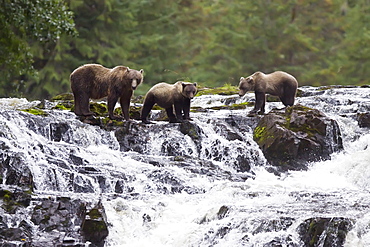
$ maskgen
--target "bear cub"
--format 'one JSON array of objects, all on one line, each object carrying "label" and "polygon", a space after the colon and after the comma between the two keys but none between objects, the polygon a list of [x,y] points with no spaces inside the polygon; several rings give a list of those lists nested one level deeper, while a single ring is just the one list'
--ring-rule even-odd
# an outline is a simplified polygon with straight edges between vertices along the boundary
[{"label": "bear cub", "polygon": [[296,92],[298,87],[298,83],[295,77],[285,72],[281,71],[276,71],[269,74],[265,74],[261,72],[256,72],[247,78],[241,77],[239,85],[239,96],[245,95],[247,91],[255,91],[255,105],[253,110],[249,112],[248,116],[252,116],[257,113],[260,114],[264,114],[265,110],[266,94],[270,94],[279,97],[282,103],[286,106],[292,106],[294,103]]},{"label": "bear cub", "polygon": [[74,96],[75,108],[75,114],[79,116],[90,116],[94,114],[89,108],[89,99],[99,99],[107,96],[109,119],[120,120],[121,118],[113,114],[114,108],[119,98],[123,116],[127,122],[129,119],[129,110],[130,100],[133,94],[133,92],[143,80],[143,70],[137,71],[124,66],[117,66],[111,69],[103,67],[102,65],[96,64],[87,64],[82,66],[81,66],[72,72],[70,76],[71,88]]},{"label": "bear cub", "polygon": [[148,116],[152,108],[155,104],[165,109],[170,122],[170,123],[174,123],[183,122],[183,120],[191,120],[189,115],[190,109],[190,103],[197,91],[197,83],[192,83],[179,81],[172,85],[165,83],[159,83],[153,86],[147,93],[145,97],[141,115],[142,122],[147,124],[152,122],[148,121]]}]

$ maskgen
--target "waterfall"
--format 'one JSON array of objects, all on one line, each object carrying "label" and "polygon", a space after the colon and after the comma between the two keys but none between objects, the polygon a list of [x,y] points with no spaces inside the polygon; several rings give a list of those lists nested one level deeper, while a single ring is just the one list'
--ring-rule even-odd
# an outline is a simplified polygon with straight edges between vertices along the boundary
[{"label": "waterfall", "polygon": [[[370,111],[370,89],[357,87],[327,89],[312,87],[303,87],[296,103],[320,110],[337,122],[342,135],[344,150],[333,154],[329,160],[310,163],[307,171],[293,171],[277,174],[270,173],[267,169],[269,165],[262,152],[253,139],[253,130],[259,119],[246,116],[249,108],[241,110],[211,110],[215,106],[229,105],[253,100],[254,95],[237,96],[205,95],[196,97],[191,105],[205,110],[191,113],[193,120],[190,125],[172,124],[163,121],[149,126],[134,121],[115,131],[82,123],[72,112],[64,110],[52,110],[52,101],[45,111],[48,116],[34,115],[19,110],[37,106],[39,101],[28,102],[24,99],[0,99],[0,156],[2,161],[0,179],[1,191],[13,191],[29,178],[33,185],[30,203],[12,213],[0,207],[0,223],[10,228],[24,229],[23,224],[29,226],[30,237],[12,240],[16,247],[27,241],[35,245],[52,246],[56,243],[90,245],[77,234],[82,223],[73,217],[69,226],[73,235],[64,232],[57,227],[52,231],[41,230],[35,211],[42,204],[49,200],[60,205],[61,198],[70,198],[73,205],[84,205],[88,211],[100,203],[103,207],[109,233],[103,246],[303,246],[308,227],[319,223],[334,231],[346,230],[348,233],[343,243],[327,231],[320,232],[317,241],[322,247],[334,242],[341,246],[370,246],[369,184],[370,180],[370,137],[369,128],[362,128],[358,125],[357,114]],[[282,108],[281,102],[266,102],[266,113],[275,108]],[[10,174],[10,167],[16,168],[15,174]],[[0,237],[0,243],[6,241]]]}]

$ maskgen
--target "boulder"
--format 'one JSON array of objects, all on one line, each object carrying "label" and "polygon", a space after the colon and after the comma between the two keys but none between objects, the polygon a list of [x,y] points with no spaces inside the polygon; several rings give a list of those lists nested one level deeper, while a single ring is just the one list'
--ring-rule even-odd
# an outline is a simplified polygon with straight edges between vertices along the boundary
[{"label": "boulder", "polygon": [[360,127],[363,128],[367,127],[368,129],[370,126],[370,114],[369,112],[367,113],[359,113],[357,116],[357,120]]},{"label": "boulder", "polygon": [[323,113],[318,110],[299,105],[295,105],[284,109],[274,109],[270,112],[261,118],[254,131],[253,139],[258,143],[270,165],[275,166],[278,171],[297,170],[306,169],[309,162],[313,162],[321,160],[329,159],[332,153],[343,149],[341,134],[339,127],[336,121],[327,117]]},{"label": "boulder", "polygon": [[298,226],[298,232],[302,241],[306,244],[303,246],[320,246],[324,247],[339,246],[343,246],[346,238],[347,233],[353,228],[354,221],[350,219],[341,217],[323,218],[318,217],[314,218],[307,219],[302,223]]},{"label": "boulder", "polygon": [[106,222],[106,217],[104,209],[102,204],[99,202],[97,206],[93,208],[87,213],[85,218],[82,224],[81,231],[81,233],[85,240],[90,241],[95,246],[99,247],[103,247],[105,242],[105,239],[108,235],[108,228]]}]

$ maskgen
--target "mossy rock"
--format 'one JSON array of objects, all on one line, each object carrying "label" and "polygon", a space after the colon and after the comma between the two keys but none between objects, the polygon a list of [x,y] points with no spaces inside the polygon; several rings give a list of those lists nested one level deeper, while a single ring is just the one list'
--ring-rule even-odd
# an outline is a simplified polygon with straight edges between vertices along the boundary
[{"label": "mossy rock", "polygon": [[279,97],[268,94],[266,96],[266,102],[280,102],[280,101]]},{"label": "mossy rock", "polygon": [[83,222],[81,229],[82,235],[83,235],[85,240],[92,242],[95,246],[104,246],[105,239],[108,235],[108,229],[107,225],[105,221],[105,217],[104,208],[102,208],[99,204],[98,207],[96,207],[92,209],[88,212],[84,221]]},{"label": "mossy rock", "polygon": [[302,240],[305,244],[305,246],[313,247],[316,246],[323,246],[327,247],[336,246],[343,246],[345,242],[347,234],[353,227],[354,221],[350,219],[341,217],[327,218],[318,218],[311,218],[306,220],[301,224],[299,225],[298,230]]},{"label": "mossy rock", "polygon": [[238,94],[239,90],[237,86],[233,86],[229,84],[225,84],[225,85],[221,87],[211,88],[199,88],[198,86],[198,91],[196,95],[196,96],[207,95],[231,95]]},{"label": "mossy rock", "polygon": [[343,149],[341,135],[338,124],[333,120],[327,117],[318,110],[299,105],[295,105],[284,110],[275,109],[263,116],[254,130],[253,137],[262,150],[269,163],[277,167],[282,171],[306,169],[309,162],[314,162],[322,159],[326,159],[330,158],[330,154]]},{"label": "mossy rock", "polygon": [[74,97],[72,93],[66,93],[58,95],[57,95],[51,98],[50,101],[69,101],[74,100]]},{"label": "mossy rock", "polygon": [[22,109],[21,111],[29,113],[34,115],[43,116],[48,116],[48,112],[47,114],[45,111],[38,108],[30,108],[28,109]]},{"label": "mossy rock", "polygon": [[196,124],[189,121],[185,121],[180,124],[180,132],[184,134],[185,135],[187,135],[192,138],[195,142],[195,140],[199,140],[201,137],[202,129],[201,131],[200,127],[196,125]]},{"label": "mossy rock", "polygon": [[125,122],[121,120],[113,120],[108,117],[106,117],[101,119],[101,123],[105,126],[103,127],[113,127],[111,126],[121,127],[125,125]]},{"label": "mossy rock", "polygon": [[12,192],[8,190],[0,190],[0,199],[4,201],[3,202],[1,206],[4,210],[11,214],[14,214],[19,207],[26,207],[30,205],[31,198],[31,194],[30,191],[20,191]]},{"label": "mossy rock", "polygon": [[108,108],[106,103],[99,103],[94,102],[90,103],[90,111],[91,111],[97,115],[95,116],[100,116],[100,117],[104,116],[103,117],[108,115]]},{"label": "mossy rock", "polygon": [[361,128],[367,128],[365,127],[369,128],[370,126],[370,113],[358,113],[357,115],[357,119],[358,123]]},{"label": "mossy rock", "polygon": [[[129,113],[130,119],[139,120],[141,120],[141,111],[142,107],[141,106],[131,105],[129,108]],[[114,110],[114,115],[120,116],[124,116],[122,114],[122,109],[123,108],[119,107]]]},{"label": "mossy rock", "polygon": [[245,108],[254,106],[254,102],[243,102],[243,103],[227,105],[219,106],[210,107],[209,109],[216,110],[234,110],[247,109]]},{"label": "mossy rock", "polygon": [[74,102],[72,101],[59,101],[61,102],[57,102],[59,103],[50,109],[63,110],[68,110],[72,111],[74,108]]}]

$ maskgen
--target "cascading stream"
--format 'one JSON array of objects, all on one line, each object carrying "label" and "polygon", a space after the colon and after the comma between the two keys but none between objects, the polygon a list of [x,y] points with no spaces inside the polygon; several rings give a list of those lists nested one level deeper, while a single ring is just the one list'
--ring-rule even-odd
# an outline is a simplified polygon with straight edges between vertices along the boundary
[{"label": "cascading stream", "polygon": [[[0,142],[3,167],[19,166],[19,174],[28,170],[32,176],[34,186],[30,205],[21,212],[12,214],[1,208],[2,222],[9,227],[18,228],[23,220],[32,227],[33,243],[37,244],[51,242],[60,239],[82,244],[83,240],[57,230],[44,231],[30,218],[36,204],[50,198],[68,197],[84,202],[89,208],[100,202],[104,208],[109,232],[104,246],[275,246],[303,246],[302,230],[308,220],[315,218],[328,219],[325,223],[329,227],[336,222],[350,227],[344,246],[370,246],[370,193],[368,189],[370,182],[370,137],[369,128],[360,128],[356,119],[357,113],[370,112],[370,88],[337,88],[322,90],[312,87],[302,87],[303,97],[297,97],[297,103],[320,110],[337,121],[342,134],[344,150],[333,154],[329,160],[312,163],[307,171],[293,171],[276,175],[265,170],[268,164],[261,150],[253,140],[253,127],[257,119],[246,117],[248,110],[220,110],[190,113],[197,133],[182,129],[181,125],[162,122],[152,125],[142,125],[137,122],[129,124],[130,132],[135,138],[127,139],[126,131],[118,138],[117,134],[99,127],[81,123],[71,111],[47,110],[48,116],[37,116],[17,110],[39,104],[21,99],[0,99]],[[243,97],[235,96],[201,96],[194,99],[191,105],[204,108],[253,100],[253,93]],[[9,182],[9,168],[3,168],[0,181],[3,190],[15,188]],[[281,102],[267,102],[266,113],[275,107],[282,108]],[[12,241],[20,246],[22,240]]]}]

